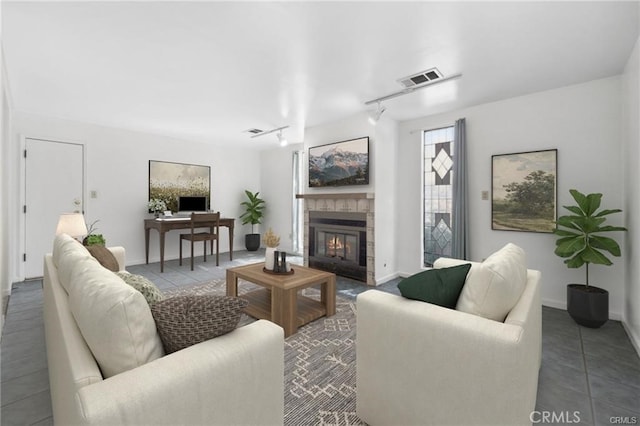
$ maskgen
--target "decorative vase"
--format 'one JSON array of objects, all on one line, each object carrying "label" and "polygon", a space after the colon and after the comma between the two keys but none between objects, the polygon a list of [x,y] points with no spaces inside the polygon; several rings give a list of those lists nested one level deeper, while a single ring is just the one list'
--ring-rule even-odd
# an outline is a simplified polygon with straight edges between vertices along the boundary
[{"label": "decorative vase", "polygon": [[160,214],[160,213],[156,211],[155,213],[154,211],[154,216],[155,218],[159,218]]},{"label": "decorative vase", "polygon": [[277,249],[276,247],[267,247],[265,253],[265,269],[272,271],[274,270],[274,254]]},{"label": "decorative vase", "polygon": [[607,322],[609,316],[608,307],[608,291],[598,287],[591,286],[587,286],[580,284],[569,284],[567,287],[567,311],[576,323],[591,328],[598,328]]}]

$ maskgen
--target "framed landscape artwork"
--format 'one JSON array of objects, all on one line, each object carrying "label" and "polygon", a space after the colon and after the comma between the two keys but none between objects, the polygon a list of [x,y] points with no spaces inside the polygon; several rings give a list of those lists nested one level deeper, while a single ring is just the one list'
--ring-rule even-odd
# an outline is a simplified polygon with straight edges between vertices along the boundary
[{"label": "framed landscape artwork", "polygon": [[210,203],[210,167],[208,166],[149,160],[149,199],[162,199],[166,204],[168,210],[177,211],[177,200],[179,196],[206,196]]},{"label": "framed landscape artwork", "polygon": [[525,231],[551,233],[556,229],[557,207],[557,149],[497,155],[492,155],[492,229],[498,230]]},{"label": "framed landscape artwork", "polygon": [[369,185],[369,137],[363,137],[356,139],[309,148],[309,187],[345,186],[350,185]]}]

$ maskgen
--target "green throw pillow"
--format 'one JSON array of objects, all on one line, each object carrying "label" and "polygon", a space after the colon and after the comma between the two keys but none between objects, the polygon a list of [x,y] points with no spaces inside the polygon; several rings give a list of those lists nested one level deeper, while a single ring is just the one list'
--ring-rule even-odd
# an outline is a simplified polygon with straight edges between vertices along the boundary
[{"label": "green throw pillow", "polygon": [[455,309],[458,299],[464,285],[467,274],[472,265],[468,263],[462,265],[446,268],[432,269],[415,274],[401,281],[398,285],[399,289],[403,297],[422,301],[453,309]]},{"label": "green throw pillow", "polygon": [[164,295],[162,293],[155,285],[155,284],[143,276],[132,274],[125,272],[117,272],[116,274],[126,283],[140,292],[145,298],[150,306],[151,305],[164,299]]}]

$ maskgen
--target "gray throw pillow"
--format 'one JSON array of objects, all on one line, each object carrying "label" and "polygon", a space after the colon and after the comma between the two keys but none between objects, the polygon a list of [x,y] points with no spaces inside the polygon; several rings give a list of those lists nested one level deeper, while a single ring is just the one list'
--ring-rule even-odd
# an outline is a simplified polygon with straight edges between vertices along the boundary
[{"label": "gray throw pillow", "polygon": [[188,295],[167,298],[151,306],[151,311],[166,354],[168,354],[230,332],[236,328],[244,308],[248,305],[248,301],[235,297],[207,295]]},{"label": "gray throw pillow", "polygon": [[164,296],[160,290],[156,287],[154,283],[149,280],[145,277],[140,275],[132,274],[125,272],[117,272],[116,274],[126,283],[140,292],[145,298],[150,306],[164,299]]}]

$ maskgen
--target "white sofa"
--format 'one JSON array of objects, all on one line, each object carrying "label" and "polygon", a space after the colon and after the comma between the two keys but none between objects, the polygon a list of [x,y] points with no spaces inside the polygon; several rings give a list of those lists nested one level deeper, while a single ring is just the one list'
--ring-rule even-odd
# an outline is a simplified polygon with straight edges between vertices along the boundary
[{"label": "white sofa", "polygon": [[[357,297],[357,415],[369,425],[516,425],[531,424],[530,414],[535,408],[539,368],[541,360],[541,325],[540,272],[524,268],[521,272],[526,283],[519,298],[503,322],[371,289]],[[433,267],[438,268],[473,263],[466,281],[479,263],[440,258]]]},{"label": "white sofa", "polygon": [[[141,294],[134,289],[118,288],[128,296],[101,316],[100,306],[91,306],[88,320],[74,304],[83,299],[76,295],[83,289],[101,289],[112,275],[127,287],[116,275],[104,268],[78,243],[66,236],[59,236],[54,243],[54,254],[46,254],[44,261],[44,314],[47,354],[54,422],[59,425],[236,425],[283,424],[284,406],[284,336],[282,328],[268,321],[258,321],[218,337],[166,355],[162,349],[149,308]],[[138,366],[126,367],[126,371],[103,377],[104,364],[97,361],[91,349],[106,344],[107,356],[116,355],[121,351],[117,327],[107,325],[118,309],[128,314],[139,310],[130,320],[130,328],[143,327],[152,331],[145,348],[119,361],[131,362],[130,358],[137,359]],[[114,247],[109,250],[114,254],[122,271],[125,264],[125,250],[121,247]],[[102,331],[86,335],[92,324],[78,324],[76,317],[86,322],[95,321]]]}]

